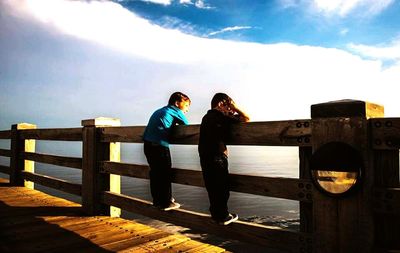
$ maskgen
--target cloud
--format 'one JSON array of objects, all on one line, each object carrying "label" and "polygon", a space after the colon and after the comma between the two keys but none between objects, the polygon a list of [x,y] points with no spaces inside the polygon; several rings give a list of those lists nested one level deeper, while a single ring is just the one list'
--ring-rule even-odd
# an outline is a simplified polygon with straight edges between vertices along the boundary
[{"label": "cloud", "polygon": [[208,36],[212,36],[223,33],[227,32],[238,31],[236,30],[252,29],[252,27],[250,26],[235,26],[233,27],[228,27],[221,29],[222,30],[212,32],[208,34]]},{"label": "cloud", "polygon": [[396,0],[314,0],[310,1],[302,0],[279,0],[279,3],[282,8],[303,8],[309,11],[319,13],[324,15],[328,17],[334,16],[345,17],[355,13],[359,16],[369,17],[380,13],[390,6]]},{"label": "cloud", "polygon": [[340,30],[339,34],[343,36],[346,36],[344,35],[348,34],[349,30],[348,28],[344,28]]},{"label": "cloud", "polygon": [[[70,42],[63,42],[62,49],[83,47],[80,44],[92,44],[99,56],[87,63],[88,73],[94,73],[92,65],[103,64],[100,69],[102,74],[118,73],[109,77],[111,83],[118,84],[118,88],[111,89],[132,92],[134,98],[124,102],[114,98],[113,107],[123,109],[134,100],[136,104],[149,107],[143,101],[159,104],[170,91],[181,90],[191,96],[193,104],[190,116],[193,122],[199,122],[203,113],[208,109],[210,99],[215,92],[223,91],[229,94],[257,121],[299,118],[308,118],[311,104],[347,98],[365,100],[386,105],[387,116],[400,114],[400,103],[396,97],[386,94],[395,94],[400,78],[398,64],[382,70],[382,61],[362,58],[358,55],[339,49],[300,45],[289,43],[265,44],[201,38],[155,25],[129,11],[116,3],[100,1],[96,2],[55,0],[21,1],[7,0],[7,4],[19,18],[31,23],[37,23],[52,33],[75,39]],[[102,78],[96,81],[97,73],[88,79],[91,84],[86,93],[80,92],[76,94],[83,98],[76,100],[85,103],[85,95],[90,94],[92,101],[101,101],[103,87],[96,87],[101,83],[106,87]],[[78,71],[83,71],[81,66],[76,68],[77,64],[94,55],[85,52],[74,55],[73,65],[60,65]],[[111,59],[102,57],[103,51],[129,58],[124,65],[120,60],[117,65]],[[148,115],[137,108],[132,118],[146,120]],[[82,105],[77,103],[77,110],[95,105],[100,107],[102,103],[93,103]],[[54,62],[42,62],[39,67],[44,68],[43,73]],[[121,65],[125,73],[132,73],[122,80],[120,76]],[[44,54],[53,55],[54,51],[41,48]],[[69,104],[60,104],[59,107],[70,108]],[[35,32],[35,36],[41,36],[40,32]],[[62,57],[51,60],[62,61]],[[116,95],[110,91],[110,96]],[[10,71],[19,67],[15,66]],[[83,81],[77,78],[77,82]]]},{"label": "cloud", "polygon": [[396,61],[400,63],[400,38],[399,38],[386,45],[378,45],[374,46],[359,44],[350,44],[349,43],[348,48],[356,53],[361,55],[361,56],[384,61],[387,60]]},{"label": "cloud", "polygon": [[205,3],[204,0],[198,0],[195,2],[195,6],[198,8],[203,9],[213,9],[215,8]]},{"label": "cloud", "polygon": [[170,0],[142,0],[140,1],[146,2],[150,2],[152,3],[166,5],[170,5],[172,1]]},{"label": "cloud", "polygon": [[205,2],[204,0],[179,0],[180,5],[181,4],[188,5],[193,5],[198,8],[201,9],[215,9],[215,7],[213,7],[206,3]]},{"label": "cloud", "polygon": [[314,0],[313,2],[314,6],[318,11],[323,13],[327,15],[333,15],[346,16],[352,12],[358,10],[363,13],[367,16],[371,15],[375,15],[379,13],[385,9],[395,1],[393,0]]}]

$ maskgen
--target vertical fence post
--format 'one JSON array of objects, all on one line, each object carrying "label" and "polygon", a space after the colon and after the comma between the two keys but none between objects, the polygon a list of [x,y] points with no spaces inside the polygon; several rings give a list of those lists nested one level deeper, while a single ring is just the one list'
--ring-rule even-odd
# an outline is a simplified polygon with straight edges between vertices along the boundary
[{"label": "vertical fence post", "polygon": [[[310,169],[310,161],[312,153],[312,148],[310,147],[300,147],[299,150],[299,178],[302,179],[309,179],[311,178]],[[313,217],[312,210],[312,203],[300,202],[300,230],[301,232],[312,233],[313,229],[312,222]],[[302,185],[302,187],[306,187],[312,188],[311,185]]]},{"label": "vertical fence post", "polygon": [[[371,158],[373,161],[375,177],[374,186],[381,189],[390,188],[400,188],[399,175],[399,150],[397,149],[390,150],[389,148],[385,150],[373,150],[373,155]],[[384,252],[391,249],[400,249],[400,214],[376,212],[375,215],[375,229],[376,237],[375,239],[377,250]],[[384,203],[388,203],[388,205],[382,205],[382,203],[376,203],[380,206],[373,206],[381,209],[390,207],[390,202],[393,202],[393,197],[390,193],[384,192],[374,192],[375,196],[374,197],[379,199]],[[378,129],[380,128],[388,131],[393,127],[391,119],[377,119],[371,126],[372,129]],[[387,141],[380,139],[373,139],[372,142],[378,142],[387,144]]]},{"label": "vertical fence post", "polygon": [[120,176],[107,174],[100,172],[100,161],[120,161],[120,143],[108,143],[100,141],[100,127],[120,126],[120,119],[105,118],[101,117],[101,118],[90,119],[82,121],[83,131],[83,143],[82,186],[82,206],[86,213],[90,215],[100,215],[98,214],[109,215],[115,217],[119,216],[121,212],[119,208],[103,205],[101,199],[101,195],[103,191],[110,191],[120,193]]},{"label": "vertical fence post", "polygon": [[20,139],[20,130],[29,129],[36,129],[36,125],[32,124],[24,123],[21,123],[12,125],[11,130],[11,147],[10,170],[11,168],[10,175],[10,181],[11,185],[20,186],[24,186],[33,189],[35,184],[32,182],[24,181],[22,175],[22,171],[34,172],[34,162],[26,160],[20,158],[21,152],[35,152],[35,140],[26,140]]},{"label": "vertical fence post", "polygon": [[372,207],[372,190],[374,178],[374,168],[370,161],[370,157],[372,153],[368,137],[368,117],[383,117],[383,107],[381,106],[361,101],[349,100],[342,100],[327,103],[312,105],[311,109],[312,121],[312,143],[313,153],[324,144],[332,141],[345,143],[350,145],[357,150],[363,159],[364,167],[363,175],[359,189],[346,196],[338,198],[332,197],[318,191],[314,191],[313,198],[313,236],[314,252],[334,253],[341,252],[372,252],[374,241],[374,229]]}]

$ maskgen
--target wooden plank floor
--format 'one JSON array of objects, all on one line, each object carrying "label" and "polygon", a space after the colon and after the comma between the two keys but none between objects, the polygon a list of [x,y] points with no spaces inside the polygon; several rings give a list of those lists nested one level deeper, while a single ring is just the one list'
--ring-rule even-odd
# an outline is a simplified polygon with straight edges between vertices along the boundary
[{"label": "wooden plank floor", "polygon": [[51,196],[41,192],[22,187],[10,187],[5,179],[0,179],[0,253],[57,252],[158,252],[164,253],[181,252],[226,252],[225,249],[195,241],[187,237],[177,234],[172,234],[132,221],[104,216],[89,217],[82,213],[80,205],[63,199]]}]

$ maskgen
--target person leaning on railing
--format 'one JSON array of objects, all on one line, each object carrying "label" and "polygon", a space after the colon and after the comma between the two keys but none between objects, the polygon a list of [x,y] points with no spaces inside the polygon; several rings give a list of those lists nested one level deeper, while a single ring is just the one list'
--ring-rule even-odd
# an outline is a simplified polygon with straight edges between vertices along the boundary
[{"label": "person leaning on railing", "polygon": [[188,112],[191,102],[188,96],[180,92],[176,92],[171,95],[167,106],[165,106],[155,111],[150,118],[148,124],[145,129],[143,137],[144,143],[144,152],[150,168],[150,188],[154,206],[163,210],[166,211],[179,208],[180,204],[176,202],[172,197],[171,180],[172,172],[171,165],[172,167],[169,145],[169,140],[171,128],[175,125],[180,124],[188,125],[188,121],[185,115]]},{"label": "person leaning on railing", "polygon": [[222,225],[226,225],[238,219],[238,215],[229,213],[227,203],[230,195],[229,190],[228,152],[227,151],[226,142],[229,135],[229,131],[230,125],[239,122],[246,122],[250,120],[248,115],[237,107],[234,101],[226,93],[216,93],[212,99],[211,104],[211,108],[203,118],[201,122],[199,144],[198,148],[203,177],[209,198],[210,205],[209,209],[213,220]]}]

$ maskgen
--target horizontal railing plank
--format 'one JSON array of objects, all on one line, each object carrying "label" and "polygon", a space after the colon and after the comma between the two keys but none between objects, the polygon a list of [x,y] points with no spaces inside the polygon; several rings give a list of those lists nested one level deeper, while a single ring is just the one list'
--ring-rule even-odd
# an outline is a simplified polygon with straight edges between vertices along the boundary
[{"label": "horizontal railing plank", "polygon": [[72,194],[80,196],[82,195],[82,186],[79,184],[72,183],[64,180],[48,176],[35,173],[28,172],[26,171],[22,171],[22,175],[25,180],[31,181],[35,183],[58,190],[66,192]]},{"label": "horizontal railing plank", "polygon": [[[311,133],[310,120],[292,120],[290,121],[253,122],[247,123],[239,123],[232,126],[231,133],[231,137],[227,144],[234,145],[256,145],[279,146],[311,146]],[[109,127],[101,128],[101,141],[108,142],[130,142],[141,143],[144,130],[143,126],[133,127]],[[186,144],[197,145],[199,137],[199,125],[190,125],[188,126],[178,126],[174,127],[171,139],[171,144]]]},{"label": "horizontal railing plank", "polygon": [[9,166],[0,165],[0,173],[9,174],[11,173],[11,170]]},{"label": "horizontal railing plank", "polygon": [[21,130],[20,134],[20,138],[23,139],[49,140],[66,141],[82,141],[82,128],[61,128],[57,129],[37,129]]},{"label": "horizontal railing plank", "polygon": [[371,144],[374,149],[400,149],[400,118],[372,118],[374,119],[369,119],[371,128]]},{"label": "horizontal railing plank", "polygon": [[0,131],[0,139],[10,139],[11,137],[11,130],[2,130],[4,131]]},{"label": "horizontal railing plank", "polygon": [[373,207],[375,212],[389,214],[393,214],[400,215],[400,188],[374,188],[373,193],[374,198],[373,199],[374,203]]},{"label": "horizontal railing plank", "polygon": [[67,167],[79,169],[82,169],[82,158],[68,157],[52,155],[28,152],[23,152],[20,154],[20,158],[23,159],[49,164]]},{"label": "horizontal railing plank", "polygon": [[104,204],[115,206],[125,210],[156,219],[182,226],[200,230],[209,233],[229,238],[237,239],[241,241],[255,244],[268,246],[270,248],[282,249],[291,252],[306,252],[311,246],[311,235],[306,233],[301,233],[296,231],[241,221],[237,221],[229,225],[229,229],[225,226],[219,225],[212,220],[209,215],[182,209],[178,209],[166,212],[153,207],[150,202],[128,196],[110,192],[104,192],[102,196],[102,200]]},{"label": "horizontal railing plank", "polygon": [[[303,179],[281,178],[254,176],[230,174],[230,179],[231,191],[253,194],[257,195],[281,198],[308,202],[312,202],[312,191],[313,189],[311,181]],[[101,172],[145,179],[149,179],[149,167],[146,165],[141,165],[113,162],[101,162]],[[204,183],[201,171],[188,170],[173,168],[172,182],[175,183],[193,186],[204,187]]]},{"label": "horizontal railing plank", "polygon": [[[258,122],[240,123],[232,125],[230,136],[230,140],[226,144],[235,145],[256,145],[279,146],[311,146],[311,131],[310,120],[292,120],[290,121],[280,121]],[[193,125],[189,126],[175,126],[171,143],[180,144],[198,144],[199,132],[199,125]]]},{"label": "horizontal railing plank", "polygon": [[0,156],[11,157],[11,150],[4,149],[0,149]]},{"label": "horizontal railing plank", "polygon": [[106,142],[124,142],[141,143],[143,142],[142,137],[144,132],[145,126],[129,126],[125,127],[108,127],[100,128],[99,131],[101,132],[100,139],[101,141]]}]

